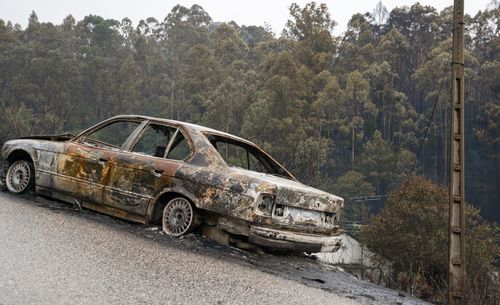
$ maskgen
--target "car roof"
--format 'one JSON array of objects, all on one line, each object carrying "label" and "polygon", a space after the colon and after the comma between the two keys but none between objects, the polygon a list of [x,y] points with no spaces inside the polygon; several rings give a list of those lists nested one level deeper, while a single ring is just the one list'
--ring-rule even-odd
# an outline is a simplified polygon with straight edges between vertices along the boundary
[{"label": "car roof", "polygon": [[168,119],[148,116],[142,115],[120,115],[110,118],[110,120],[119,119],[140,119],[153,121],[160,122],[182,126],[191,128],[201,133],[207,133],[226,137],[243,142],[256,146],[257,145],[246,139],[239,137],[235,135],[204,126],[199,125],[182,121]]},{"label": "car roof", "polygon": [[[293,175],[271,156],[266,152],[259,148],[259,146],[252,142],[243,138],[224,132],[218,130],[203,126],[191,123],[180,121],[149,116],[141,115],[135,115],[119,115],[108,119],[105,121],[112,121],[117,119],[142,120],[146,120],[159,123],[164,123],[184,127],[184,128],[193,130],[198,133],[202,134],[206,133],[225,137],[248,144],[256,148],[281,167],[293,180],[297,180]],[[86,132],[84,131],[82,134]]]}]

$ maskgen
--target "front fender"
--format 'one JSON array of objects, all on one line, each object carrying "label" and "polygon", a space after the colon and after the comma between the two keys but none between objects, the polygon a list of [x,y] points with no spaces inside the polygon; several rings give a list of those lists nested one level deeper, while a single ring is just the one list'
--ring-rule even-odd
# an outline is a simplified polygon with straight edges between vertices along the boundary
[{"label": "front fender", "polygon": [[21,151],[28,154],[31,158],[33,161],[37,160],[37,155],[32,143],[30,143],[25,140],[12,140],[5,143],[2,148],[2,156],[4,159],[8,159],[11,154],[16,151]]}]

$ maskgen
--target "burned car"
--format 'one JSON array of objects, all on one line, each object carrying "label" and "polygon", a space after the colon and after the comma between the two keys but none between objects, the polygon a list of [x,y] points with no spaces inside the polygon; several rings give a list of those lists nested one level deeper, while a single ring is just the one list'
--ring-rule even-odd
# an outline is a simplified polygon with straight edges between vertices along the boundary
[{"label": "burned car", "polygon": [[340,245],[338,218],[344,202],[342,198],[307,186],[299,182],[279,163],[253,143],[233,135],[197,125],[176,121],[136,115],[122,115],[104,121],[76,135],[44,136],[26,137],[6,142],[2,149],[2,155],[8,162],[5,181],[9,192],[22,193],[32,190],[39,194],[71,203],[76,202],[87,208],[134,222],[161,224],[165,233],[174,236],[181,236],[201,224],[211,226],[231,236],[236,236],[249,243],[273,250],[300,252],[321,252],[336,251]]}]

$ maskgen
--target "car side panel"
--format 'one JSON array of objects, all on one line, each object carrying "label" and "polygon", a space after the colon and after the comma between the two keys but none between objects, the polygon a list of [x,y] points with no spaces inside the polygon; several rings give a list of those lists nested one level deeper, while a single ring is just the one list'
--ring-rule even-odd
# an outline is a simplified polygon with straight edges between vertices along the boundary
[{"label": "car side panel", "polygon": [[59,152],[63,149],[64,145],[63,143],[43,143],[35,146],[35,153],[36,159],[34,160],[35,172],[35,183],[37,187],[53,188],[54,183],[54,178],[56,174],[57,164],[57,159]]},{"label": "car side panel", "polygon": [[172,178],[182,162],[177,161],[153,157],[130,152],[121,152],[115,160],[115,165],[110,173],[109,180],[105,189],[104,196],[104,204],[113,207],[125,210],[129,212],[141,215],[146,215],[149,203],[154,200],[160,190],[172,187]]},{"label": "car side panel", "polygon": [[182,187],[189,193],[193,194],[198,199],[195,203],[198,208],[247,220],[255,220],[254,205],[256,194],[247,193],[252,189],[250,185],[244,182],[236,180],[226,174],[223,168],[205,167],[196,166],[188,164],[185,164],[177,170],[175,183],[178,187]]},{"label": "car side panel", "polygon": [[77,143],[69,142],[57,157],[57,172],[54,176],[54,182],[52,186],[54,190],[72,196],[79,199],[86,200],[97,203],[102,203],[104,187],[115,159],[119,152],[106,150]]}]

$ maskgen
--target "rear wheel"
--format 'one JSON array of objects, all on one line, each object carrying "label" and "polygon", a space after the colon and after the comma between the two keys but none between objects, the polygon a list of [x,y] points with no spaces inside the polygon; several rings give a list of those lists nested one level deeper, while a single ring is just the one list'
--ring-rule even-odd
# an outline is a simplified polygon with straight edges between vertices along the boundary
[{"label": "rear wheel", "polygon": [[190,202],[186,199],[182,197],[176,197],[168,202],[165,207],[163,211],[162,223],[163,231],[167,234],[171,236],[178,237],[192,230],[194,226],[194,219],[195,217],[193,207]]},{"label": "rear wheel", "polygon": [[20,194],[25,193],[33,189],[35,177],[34,172],[34,167],[32,162],[25,160],[19,160],[14,162],[9,166],[6,177],[6,185],[8,190],[13,193]]}]

